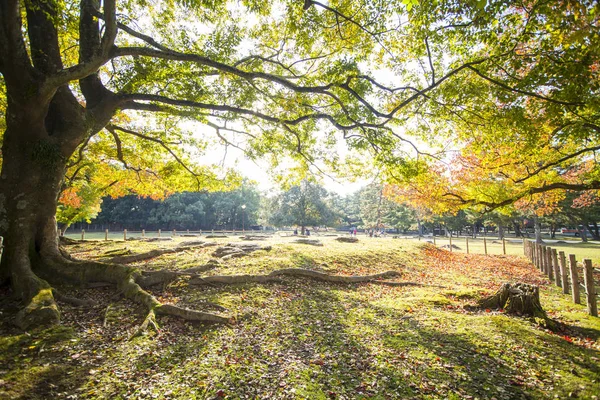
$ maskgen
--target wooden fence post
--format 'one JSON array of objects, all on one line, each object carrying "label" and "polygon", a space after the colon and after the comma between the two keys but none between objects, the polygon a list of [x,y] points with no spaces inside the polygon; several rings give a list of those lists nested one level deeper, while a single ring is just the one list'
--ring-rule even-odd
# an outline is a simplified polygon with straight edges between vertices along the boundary
[{"label": "wooden fence post", "polygon": [[436,245],[436,239],[434,234],[433,239],[433,243],[435,247]]},{"label": "wooden fence post", "polygon": [[540,259],[541,267],[541,271],[542,273],[546,273],[546,246],[542,245],[541,244]]},{"label": "wooden fence post", "polygon": [[556,249],[552,249],[552,255],[551,253],[552,258],[552,262],[554,271],[554,276],[555,282],[558,287],[562,287],[562,282],[559,264],[558,263],[558,254]]},{"label": "wooden fence post", "polygon": [[483,238],[484,246],[484,254],[486,255],[488,254],[487,249],[487,242],[485,237]]},{"label": "wooden fence post", "polygon": [[161,229],[158,229],[158,237],[161,237]]},{"label": "wooden fence post", "polygon": [[189,234],[190,232],[189,228],[188,230],[187,228],[186,233]]},{"label": "wooden fence post", "polygon": [[586,294],[587,306],[588,314],[593,316],[598,317],[597,301],[596,296],[595,286],[593,278],[593,267],[591,259],[584,259],[584,282],[586,290]]},{"label": "wooden fence post", "polygon": [[452,246],[452,235],[450,235],[449,240],[449,247],[451,253],[453,251]]},{"label": "wooden fence post", "polygon": [[81,241],[84,241],[85,239],[85,231],[83,228],[81,231]]},{"label": "wooden fence post", "polygon": [[176,235],[176,231],[174,228],[172,231],[172,237],[175,237]]},{"label": "wooden fence post", "polygon": [[568,276],[566,261],[566,259],[564,251],[560,251],[559,253],[561,278],[563,291],[564,295],[569,293]]},{"label": "wooden fence post", "polygon": [[542,254],[543,260],[543,273],[547,274],[548,267],[547,264],[547,254],[548,250],[547,246],[543,246]]},{"label": "wooden fence post", "polygon": [[502,244],[503,254],[506,255],[506,245],[505,240],[506,239],[502,238]]},{"label": "wooden fence post", "polygon": [[127,229],[124,229],[123,233],[124,241],[128,240],[127,239]]},{"label": "wooden fence post", "polygon": [[108,239],[109,230],[107,229],[105,229],[105,241],[109,240]]},{"label": "wooden fence post", "polygon": [[569,254],[570,269],[570,273],[572,290],[572,296],[574,304],[580,304],[579,283],[578,277],[577,268],[576,258],[574,254]]},{"label": "wooden fence post", "polygon": [[145,238],[145,229],[142,229],[141,235],[142,233],[142,238]]},{"label": "wooden fence post", "polygon": [[469,254],[469,239],[470,238],[466,237],[466,253]]},{"label": "wooden fence post", "polygon": [[547,247],[546,257],[547,261],[547,275],[551,282],[552,281],[554,277],[554,272],[552,262],[552,250],[554,250],[550,247]]}]

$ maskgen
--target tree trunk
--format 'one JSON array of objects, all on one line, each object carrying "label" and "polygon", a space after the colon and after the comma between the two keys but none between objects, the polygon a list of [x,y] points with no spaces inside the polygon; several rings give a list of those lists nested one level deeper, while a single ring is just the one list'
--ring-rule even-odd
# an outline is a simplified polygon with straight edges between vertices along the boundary
[{"label": "tree trunk", "polygon": [[504,237],[504,226],[500,224],[498,226],[498,239],[503,239]]},{"label": "tree trunk", "polygon": [[535,218],[534,219],[535,238],[535,242],[539,244],[543,242],[542,238],[541,227],[541,223],[538,219],[537,217]]},{"label": "tree trunk", "polygon": [[24,142],[18,136],[21,129],[32,129],[21,124],[20,129],[10,126],[5,135],[3,146],[2,180],[0,184],[0,200],[3,207],[0,208],[0,229],[5,239],[5,247],[1,267],[1,277],[10,279],[14,295],[22,300],[28,305],[17,314],[16,324],[25,329],[35,325],[57,322],[60,316],[52,295],[52,290],[47,282],[37,276],[36,272],[41,268],[44,257],[53,256],[60,256],[55,216],[58,195],[65,170],[66,160],[50,136],[34,142]]},{"label": "tree trunk", "polygon": [[585,227],[586,224],[587,226],[587,222],[583,220],[583,224],[581,228],[579,231],[582,242],[586,242],[588,241],[587,236],[587,230]]},{"label": "tree trunk", "polygon": [[522,230],[521,232],[520,226],[518,222],[513,222],[513,224],[515,232],[515,237],[523,237]]},{"label": "tree trunk", "polygon": [[[596,235],[597,229],[597,225],[596,225],[596,229],[592,229],[592,228],[589,224],[589,223],[585,225],[585,227],[590,234],[592,238],[592,240],[598,240],[597,233]],[[597,223],[593,223],[595,224]]]}]

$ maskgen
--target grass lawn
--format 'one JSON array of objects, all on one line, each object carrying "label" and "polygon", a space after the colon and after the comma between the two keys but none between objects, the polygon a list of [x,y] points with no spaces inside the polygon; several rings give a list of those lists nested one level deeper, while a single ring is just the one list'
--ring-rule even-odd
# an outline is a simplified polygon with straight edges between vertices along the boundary
[{"label": "grass lawn", "polygon": [[[96,301],[96,307],[81,310],[61,303],[63,321],[61,326],[24,333],[10,325],[18,305],[1,295],[0,350],[0,398],[25,399],[71,398],[218,399],[467,399],[594,398],[600,394],[600,319],[588,316],[583,306],[574,304],[522,257],[511,255],[487,256],[442,250],[415,240],[361,238],[357,244],[340,243],[326,236],[322,248],[292,243],[293,238],[277,237],[269,241],[273,250],[256,252],[247,257],[228,260],[205,275],[249,274],[266,273],[282,268],[308,268],[333,274],[369,274],[394,269],[402,274],[398,281],[411,282],[412,286],[392,287],[372,283],[336,284],[285,277],[278,283],[196,287],[188,285],[186,278],[152,291],[161,301],[218,312],[206,306],[208,300],[229,310],[221,313],[237,318],[232,326],[194,324],[167,317],[160,318],[161,332],[127,340],[144,318],[138,305],[116,296],[113,288],[82,289],[61,287],[66,294]],[[559,322],[562,330],[553,333],[529,321],[492,310],[472,311],[467,307],[483,296],[494,293],[502,283],[517,281],[540,284],[541,301],[549,316]],[[135,252],[172,245],[187,238],[179,238],[171,243],[147,243],[115,241],[92,241],[67,247],[75,257],[97,259],[108,251],[121,249]],[[207,262],[215,248],[206,248],[161,256],[138,265],[145,269],[182,269]],[[522,244],[514,245],[514,254],[522,254]],[[224,244],[237,239],[216,239]]]}]

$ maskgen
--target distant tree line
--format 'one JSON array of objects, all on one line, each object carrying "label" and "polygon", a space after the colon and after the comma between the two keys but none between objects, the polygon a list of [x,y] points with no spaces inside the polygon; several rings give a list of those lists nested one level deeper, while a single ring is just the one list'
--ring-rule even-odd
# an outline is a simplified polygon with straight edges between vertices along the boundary
[{"label": "distant tree line", "polygon": [[206,193],[190,192],[176,193],[161,201],[132,195],[114,199],[109,197],[103,200],[101,210],[90,223],[111,229],[147,230],[168,229],[186,230],[237,229],[248,228],[257,225],[261,196],[255,187],[251,186],[228,192],[212,192]]},{"label": "distant tree line", "polygon": [[470,209],[438,215],[399,201],[387,191],[384,184],[372,183],[354,193],[344,196],[328,191],[321,185],[305,180],[275,195],[269,196],[260,193],[255,185],[246,183],[243,188],[226,192],[186,192],[174,194],[161,201],[132,195],[114,199],[109,197],[102,202],[101,211],[90,222],[97,228],[140,230],[174,229],[179,230],[227,230],[267,226],[274,227],[296,227],[304,234],[306,228],[327,226],[342,229],[355,228],[366,231],[383,230],[406,234],[410,230],[421,234],[450,235],[482,235],[494,233],[500,238],[511,232],[517,237],[530,236],[541,238],[542,228],[547,229],[552,237],[564,227],[573,228],[575,235],[585,240],[589,237],[600,241],[600,202],[595,194],[582,198],[580,193],[571,193],[562,200],[540,212],[540,206],[529,205],[521,209],[497,210],[483,214]]}]

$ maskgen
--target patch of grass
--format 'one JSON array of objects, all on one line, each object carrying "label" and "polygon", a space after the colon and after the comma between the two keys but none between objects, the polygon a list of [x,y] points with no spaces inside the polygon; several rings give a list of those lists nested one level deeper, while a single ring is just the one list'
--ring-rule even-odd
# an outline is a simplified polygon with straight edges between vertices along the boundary
[{"label": "patch of grass", "polygon": [[[267,273],[280,268],[308,268],[334,274],[366,274],[394,270],[401,273],[400,281],[412,282],[412,286],[392,287],[374,284],[333,284],[285,277],[276,283],[197,287],[188,286],[186,278],[151,290],[160,300],[202,310],[209,301],[227,308],[227,315],[237,316],[235,326],[198,325],[164,317],[159,319],[162,331],[130,341],[126,340],[144,317],[137,306],[126,300],[115,298],[111,287],[88,292],[66,287],[64,293],[95,299],[97,306],[86,311],[63,305],[63,326],[25,334],[10,326],[7,317],[0,322],[1,398],[100,398],[245,399],[399,399],[412,398],[435,399],[504,399],[569,397],[590,398],[600,392],[600,319],[587,316],[583,306],[575,305],[532,266],[519,257],[470,255],[443,251],[411,241],[361,238],[357,244],[340,243],[328,237],[321,248],[292,243],[293,238],[274,238],[261,244],[272,244],[271,252],[259,251],[245,258],[228,260],[205,274],[234,274]],[[562,323],[563,331],[557,334],[540,328],[528,320],[493,311],[469,311],[463,307],[494,291],[506,281],[522,281],[540,285],[541,301],[550,317]],[[161,256],[138,264],[143,269],[184,269],[207,262],[214,247]],[[75,245],[79,257],[95,258],[99,253],[123,247],[118,241],[100,246],[92,242]],[[180,238],[172,243],[127,243],[134,253],[177,244]],[[3,313],[14,315],[14,305],[4,301],[0,306]],[[222,245],[235,239],[218,239]]]}]

